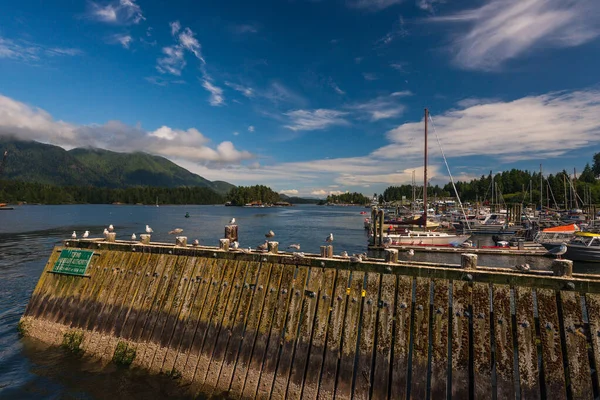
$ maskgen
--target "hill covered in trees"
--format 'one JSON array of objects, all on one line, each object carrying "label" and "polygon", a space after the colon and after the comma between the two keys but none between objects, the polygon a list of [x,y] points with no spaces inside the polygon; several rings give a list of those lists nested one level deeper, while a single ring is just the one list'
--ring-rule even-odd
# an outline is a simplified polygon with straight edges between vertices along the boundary
[{"label": "hill covered in trees", "polygon": [[[508,203],[540,203],[541,198],[545,206],[561,208],[567,208],[583,204],[595,204],[600,203],[600,153],[595,153],[592,166],[588,163],[580,174],[573,180],[573,175],[564,170],[556,174],[540,175],[540,172],[535,172],[513,169],[492,175],[483,175],[479,178],[466,182],[460,181],[456,182],[456,188],[462,201],[490,201],[493,189]],[[380,200],[389,201],[401,200],[403,195],[408,199],[412,198],[413,189],[411,185],[389,186],[380,197]],[[455,197],[455,192],[450,182],[442,187],[437,185],[428,187],[428,197]],[[418,189],[417,196],[421,197],[422,188]]]},{"label": "hill covered in trees", "polygon": [[184,186],[196,186],[208,188],[220,194],[226,194],[234,185],[221,181],[212,182],[179,166],[165,158],[140,152],[130,153],[119,153],[101,149],[77,148],[68,151],[60,147],[32,141],[23,141],[7,138],[0,138],[0,151],[8,151],[4,173],[1,178],[26,182],[60,186],[90,186],[117,189],[142,186],[173,188]]}]

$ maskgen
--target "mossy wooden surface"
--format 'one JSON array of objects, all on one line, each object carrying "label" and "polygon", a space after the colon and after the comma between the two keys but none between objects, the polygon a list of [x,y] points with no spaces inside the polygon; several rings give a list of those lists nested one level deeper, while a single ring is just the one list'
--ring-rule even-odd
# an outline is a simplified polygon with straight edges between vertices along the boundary
[{"label": "mossy wooden surface", "polygon": [[595,398],[600,394],[596,370],[600,361],[600,278],[592,276],[555,277],[545,274],[482,268],[467,271],[445,264],[386,263],[372,259],[356,264],[340,258],[296,257],[286,254],[251,254],[207,248],[177,247],[160,244],[143,245],[121,242],[69,241],[71,247],[92,249],[95,253],[88,269],[88,278],[49,273],[63,246],[53,250],[18,327],[20,333],[81,354],[124,366],[133,366],[169,376],[189,389],[192,395],[258,399],[366,399],[445,398],[449,394],[454,398],[515,398],[515,387],[522,398]]}]

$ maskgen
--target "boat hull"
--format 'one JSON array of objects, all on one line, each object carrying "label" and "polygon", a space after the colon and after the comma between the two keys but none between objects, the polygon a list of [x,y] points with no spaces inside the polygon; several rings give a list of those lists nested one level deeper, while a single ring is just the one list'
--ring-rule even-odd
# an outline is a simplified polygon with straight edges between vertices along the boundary
[{"label": "boat hull", "polygon": [[567,252],[562,257],[569,260],[577,261],[592,262],[600,262],[600,247],[590,247],[583,245],[579,245],[567,244]]},{"label": "boat hull", "polygon": [[467,240],[471,235],[433,235],[429,236],[423,235],[408,235],[388,235],[383,238],[388,237],[391,239],[391,243],[390,247],[399,246],[416,246],[420,245],[425,246],[459,246]]}]

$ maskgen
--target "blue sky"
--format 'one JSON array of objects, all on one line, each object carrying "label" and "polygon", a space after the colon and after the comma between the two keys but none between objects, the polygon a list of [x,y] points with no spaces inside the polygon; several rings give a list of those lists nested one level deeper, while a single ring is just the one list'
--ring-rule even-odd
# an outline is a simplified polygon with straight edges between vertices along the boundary
[{"label": "blue sky", "polygon": [[432,183],[448,182],[436,133],[455,177],[463,179],[512,168],[538,169],[541,162],[546,172],[580,169],[600,150],[600,9],[593,0],[368,0],[174,1],[140,0],[56,1],[28,0],[4,4],[0,20],[0,132],[68,147],[92,146],[118,151],[142,151],[164,156],[210,180],[225,180],[239,185],[264,184],[290,195],[316,196],[345,191],[380,192],[389,185],[411,183],[413,170],[421,181],[423,142],[423,107],[429,107],[436,129],[430,131],[430,174]]}]

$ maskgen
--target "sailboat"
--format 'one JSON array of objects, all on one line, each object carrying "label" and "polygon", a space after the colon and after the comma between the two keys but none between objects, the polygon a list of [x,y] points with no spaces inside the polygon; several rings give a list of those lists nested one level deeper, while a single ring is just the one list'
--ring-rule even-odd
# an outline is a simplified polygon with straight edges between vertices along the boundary
[{"label": "sailboat", "polygon": [[[443,232],[423,231],[408,229],[404,229],[404,231],[399,233],[391,233],[391,229],[386,233],[384,228],[383,241],[388,247],[409,245],[444,246],[459,246],[468,239],[471,235],[460,235]],[[427,214],[428,210],[427,193],[427,184],[428,180],[427,173],[427,166],[428,160],[427,153],[428,149],[427,138],[427,132],[429,113],[427,107],[424,112],[425,116],[424,163],[424,178],[423,201],[423,214],[419,219],[413,222],[416,225],[427,227]]]},{"label": "sailboat", "polygon": [[156,198],[156,207],[159,207],[158,202],[158,195]]}]

